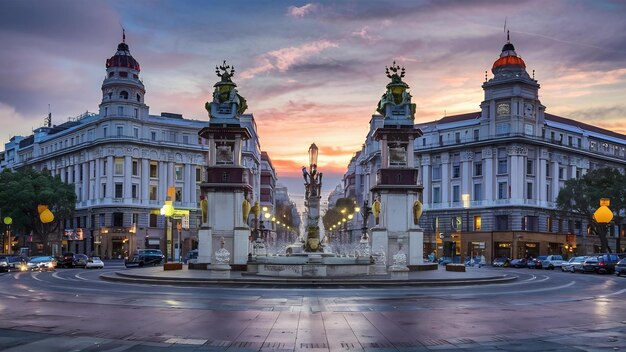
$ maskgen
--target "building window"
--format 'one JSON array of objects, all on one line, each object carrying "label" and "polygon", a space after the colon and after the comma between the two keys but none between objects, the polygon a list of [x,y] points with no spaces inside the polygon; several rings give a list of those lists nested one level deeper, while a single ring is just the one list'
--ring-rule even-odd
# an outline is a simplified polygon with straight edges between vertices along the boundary
[{"label": "building window", "polygon": [[196,179],[196,183],[200,183],[201,181],[201,169],[200,167],[196,167],[195,171]]},{"label": "building window", "polygon": [[108,107],[105,107],[104,112],[104,117],[107,117],[108,115]]},{"label": "building window", "polygon": [[115,186],[115,198],[123,198],[123,184],[121,183],[116,183]]},{"label": "building window", "polygon": [[122,158],[116,157],[114,160],[114,170],[115,170],[114,174],[117,175],[123,175],[124,171],[124,158]]},{"label": "building window", "polygon": [[123,126],[116,126],[117,131],[117,135],[118,137],[122,137],[124,135],[123,132]]},{"label": "building window", "polygon": [[157,199],[157,186],[153,186],[151,185],[149,189],[149,200],[156,201]]},{"label": "building window", "polygon": [[124,116],[124,107],[120,106],[119,108],[118,106],[118,116]]},{"label": "building window", "polygon": [[525,124],[524,127],[524,131],[525,135],[529,135],[530,136],[534,135],[534,125],[530,124]]},{"label": "building window", "polygon": [[507,152],[505,148],[502,148],[498,149],[498,156],[497,173],[500,174],[504,174],[508,173],[508,157]]},{"label": "building window", "polygon": [[531,175],[531,176],[535,174],[534,161],[533,159],[527,159],[526,162],[526,175]]},{"label": "building window", "polygon": [[507,182],[498,182],[498,199],[507,199],[508,197],[508,187]]},{"label": "building window", "polygon": [[433,165],[432,170],[432,179],[435,180],[441,180],[441,165]]},{"label": "building window", "polygon": [[439,203],[441,202],[441,198],[440,187],[433,187],[433,203]]},{"label": "building window", "polygon": [[100,214],[99,215],[99,226],[101,227],[105,227],[106,225],[105,219],[105,215],[106,214],[102,213]]},{"label": "building window", "polygon": [[123,215],[125,215],[121,212],[116,212],[114,213],[113,214],[113,226],[116,227],[122,227],[123,225]]},{"label": "building window", "polygon": [[496,230],[500,231],[507,230],[508,230],[508,215],[496,215]]},{"label": "building window", "polygon": [[568,136],[568,144],[569,146],[573,146],[573,138],[572,136]]},{"label": "building window", "polygon": [[155,214],[149,214],[149,227],[153,227],[151,228],[157,227],[157,215]]},{"label": "building window", "polygon": [[482,171],[482,161],[476,161],[478,162],[474,162],[474,176],[482,176],[483,172]]},{"label": "building window", "polygon": [[549,202],[553,201],[552,200],[552,198],[550,186],[548,183],[546,186],[546,200]]},{"label": "building window", "polygon": [[581,138],[577,138],[577,144],[578,148],[582,148],[582,142]]},{"label": "building window", "polygon": [[505,158],[503,159],[498,159],[498,174],[506,174],[508,171],[508,166],[507,159]]},{"label": "building window", "polygon": [[452,166],[452,178],[459,178],[460,176],[460,165],[457,164]]},{"label": "building window", "polygon": [[107,190],[106,183],[103,183],[102,185],[102,189],[101,198],[106,198],[107,196],[107,192],[106,192]]},{"label": "building window", "polygon": [[481,200],[483,199],[482,190],[482,184],[480,183],[475,183],[473,187],[474,187],[474,200]]},{"label": "building window", "polygon": [[139,117],[139,110],[136,108],[134,108],[134,117],[137,118]]},{"label": "building window", "polygon": [[183,134],[183,144],[189,144],[189,135]]},{"label": "building window", "polygon": [[537,231],[538,229],[538,217],[536,216],[526,216],[522,218],[522,222],[521,226],[523,231]]},{"label": "building window", "polygon": [[131,190],[131,195],[133,199],[138,199],[138,186],[139,185],[133,184]]},{"label": "building window", "polygon": [[108,132],[108,128],[106,126],[104,127],[103,128],[103,136],[106,137],[107,137]]},{"label": "building window", "polygon": [[150,165],[150,178],[158,178],[158,166],[157,162],[151,162]]},{"label": "building window", "polygon": [[547,216],[546,223],[547,232],[551,232],[554,230],[552,229],[553,225],[552,218]]},{"label": "building window", "polygon": [[139,128],[135,127],[133,129],[133,135],[135,139],[139,139]]},{"label": "building window", "polygon": [[474,231],[481,231],[481,216],[477,215],[479,216],[474,216],[473,225]]},{"label": "building window", "polygon": [[182,181],[183,179],[183,166],[181,165],[175,165],[175,180],[178,181]]},{"label": "building window", "polygon": [[133,160],[132,163],[132,176],[139,176],[138,160]]},{"label": "building window", "polygon": [[175,202],[182,202],[182,188],[180,187],[176,187],[175,190]]},{"label": "building window", "polygon": [[479,129],[474,129],[473,132],[474,141],[478,141],[479,139]]},{"label": "building window", "polygon": [[453,185],[452,188],[452,201],[455,202],[460,202],[460,186],[458,185]]},{"label": "building window", "polygon": [[157,135],[156,131],[151,131],[151,139],[152,141],[156,141],[156,133]]},{"label": "building window", "polygon": [[526,186],[526,199],[533,199],[533,183],[529,182],[528,182]]},{"label": "building window", "polygon": [[460,133],[461,132],[455,132],[455,141],[456,143],[460,143],[461,142]]},{"label": "building window", "polygon": [[559,167],[559,173],[558,177],[560,180],[564,180],[565,178],[565,169],[563,167]]}]

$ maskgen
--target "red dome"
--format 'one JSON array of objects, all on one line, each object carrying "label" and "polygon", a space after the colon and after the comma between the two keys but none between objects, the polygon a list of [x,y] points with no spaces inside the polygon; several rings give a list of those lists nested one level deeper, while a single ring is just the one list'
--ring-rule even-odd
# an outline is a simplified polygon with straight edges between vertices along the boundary
[{"label": "red dome", "polygon": [[115,67],[121,67],[130,68],[135,70],[140,71],[140,66],[138,62],[131,56],[128,45],[124,43],[119,43],[116,54],[111,58],[106,60],[106,68]]},{"label": "red dome", "polygon": [[514,56],[503,56],[496,60],[492,66],[492,70],[505,66],[519,66],[525,70],[526,66],[524,62],[520,57]]}]

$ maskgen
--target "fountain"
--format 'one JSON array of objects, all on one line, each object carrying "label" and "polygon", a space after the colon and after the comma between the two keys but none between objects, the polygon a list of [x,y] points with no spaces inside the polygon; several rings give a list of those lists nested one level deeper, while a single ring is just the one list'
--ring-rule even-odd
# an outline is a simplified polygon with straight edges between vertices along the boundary
[{"label": "fountain", "polygon": [[261,276],[296,277],[346,277],[370,275],[370,267],[373,263],[373,259],[370,255],[369,240],[365,229],[365,233],[357,247],[352,249],[354,255],[346,255],[346,250],[341,256],[333,252],[327,243],[320,238],[320,207],[322,180],[323,174],[317,170],[318,147],[313,142],[308,151],[310,164],[309,171],[303,165],[302,169],[305,189],[305,206],[307,216],[305,226],[306,238],[298,238],[295,243],[285,245],[285,252],[274,255],[261,251],[257,252],[255,257],[248,262],[248,271]]}]

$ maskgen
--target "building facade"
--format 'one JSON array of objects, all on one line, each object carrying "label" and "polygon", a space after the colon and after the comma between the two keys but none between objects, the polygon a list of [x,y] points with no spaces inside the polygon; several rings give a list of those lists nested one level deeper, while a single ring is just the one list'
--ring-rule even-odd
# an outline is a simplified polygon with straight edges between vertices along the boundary
[{"label": "building facade", "polygon": [[[527,73],[525,63],[517,54],[513,45],[507,41],[492,68],[493,77],[483,83],[484,99],[480,104],[481,111],[445,117],[438,120],[416,125],[424,134],[415,140],[413,147],[420,170],[419,179],[423,186],[423,200],[424,215],[419,223],[424,230],[425,253],[435,252],[438,257],[454,257],[461,260],[465,257],[483,255],[489,260],[501,256],[515,258],[552,254],[594,253],[600,250],[599,238],[587,235],[586,219],[560,215],[555,211],[557,195],[567,179],[580,177],[590,170],[606,167],[616,168],[622,172],[626,166],[626,136],[566,118],[546,113],[546,108],[539,99],[540,84]],[[352,189],[367,199],[377,171],[380,167],[377,142],[372,139],[370,133],[358,157],[354,158],[344,177],[346,193]],[[609,240],[610,248],[615,249],[617,231],[611,229]],[[375,114],[370,122],[370,132],[380,122],[381,117]]]},{"label": "building facade", "polygon": [[[106,76],[102,84],[102,98],[98,113],[86,113],[54,127],[50,122],[27,137],[15,136],[7,143],[0,164],[0,169],[7,168],[16,169],[28,167],[38,170],[46,169],[66,182],[74,184],[77,196],[76,210],[73,219],[66,219],[63,228],[68,236],[59,235],[59,241],[51,245],[54,255],[67,251],[98,255],[104,257],[125,257],[140,248],[165,249],[165,218],[159,211],[165,201],[171,199],[176,212],[173,217],[175,252],[181,255],[197,247],[197,235],[201,214],[198,197],[200,184],[205,177],[209,154],[206,140],[198,136],[198,132],[208,125],[208,119],[200,120],[185,119],[181,114],[167,113],[152,116],[144,100],[146,89],[139,77],[140,65],[131,55],[124,39],[118,46],[116,53],[106,61]],[[251,173],[251,200],[260,200],[261,170],[261,151],[254,117],[250,113],[241,117],[241,123],[247,127],[252,137],[242,147],[242,163]],[[168,197],[169,188],[174,188],[174,194]],[[37,252],[37,243],[33,243],[33,251]]]}]

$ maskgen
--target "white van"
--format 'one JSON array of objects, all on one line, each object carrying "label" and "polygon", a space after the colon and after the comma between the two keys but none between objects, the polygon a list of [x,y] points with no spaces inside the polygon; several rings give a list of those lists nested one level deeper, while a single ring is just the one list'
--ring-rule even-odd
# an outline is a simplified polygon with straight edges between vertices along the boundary
[{"label": "white van", "polygon": [[543,260],[541,264],[543,269],[548,269],[561,268],[564,262],[563,257],[560,255],[548,255],[545,260]]}]

